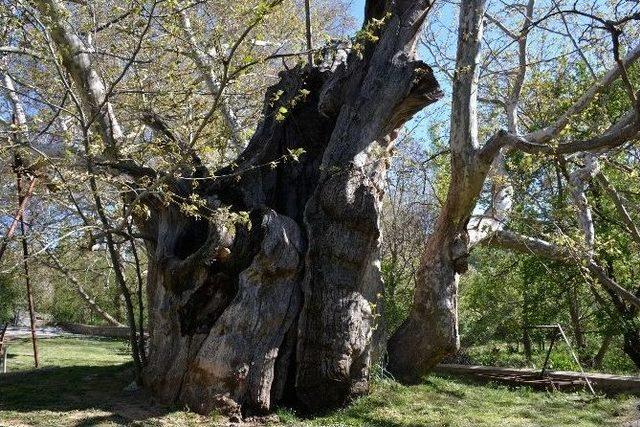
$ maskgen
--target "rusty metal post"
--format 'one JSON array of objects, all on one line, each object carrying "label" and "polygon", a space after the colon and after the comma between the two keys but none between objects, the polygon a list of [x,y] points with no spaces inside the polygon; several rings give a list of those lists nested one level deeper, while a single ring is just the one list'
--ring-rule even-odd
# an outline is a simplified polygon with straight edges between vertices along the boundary
[{"label": "rusty metal post", "polygon": [[6,373],[7,348],[7,347],[4,342],[6,331],[8,327],[8,323],[5,323],[2,328],[0,332],[0,358],[3,362],[0,362],[2,366],[1,371],[2,373]]},{"label": "rusty metal post", "polygon": [[21,219],[24,211],[29,200],[33,193],[36,181],[35,177],[32,177],[27,193],[23,198],[20,204],[12,222],[5,235],[0,246],[0,262],[8,245],[8,244],[14,233],[18,223]]},{"label": "rusty metal post", "polygon": [[4,345],[0,351],[0,356],[2,359],[2,373],[5,374],[6,374],[7,370],[7,351],[8,347]]}]

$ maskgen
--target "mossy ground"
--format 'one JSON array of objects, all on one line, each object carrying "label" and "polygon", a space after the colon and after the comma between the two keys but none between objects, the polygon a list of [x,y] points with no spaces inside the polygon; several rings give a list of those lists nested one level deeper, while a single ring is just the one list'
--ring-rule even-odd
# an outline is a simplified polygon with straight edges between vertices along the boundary
[{"label": "mossy ground", "polygon": [[[220,417],[203,417],[189,412],[187,408],[162,406],[142,391],[126,391],[131,381],[131,369],[125,341],[88,338],[54,338],[40,341],[42,369],[32,370],[31,345],[27,340],[12,343],[9,352],[9,374],[0,377],[0,426],[159,426],[217,426],[226,424]],[[345,409],[314,418],[304,418],[287,409],[277,410],[281,422],[274,425],[309,426],[478,426],[588,426],[619,425],[640,417],[636,411],[637,398],[626,396],[594,398],[584,393],[537,392],[526,388],[508,388],[504,386],[474,384],[451,378],[431,376],[423,384],[409,387],[388,380],[376,381],[370,396],[358,400]]]}]

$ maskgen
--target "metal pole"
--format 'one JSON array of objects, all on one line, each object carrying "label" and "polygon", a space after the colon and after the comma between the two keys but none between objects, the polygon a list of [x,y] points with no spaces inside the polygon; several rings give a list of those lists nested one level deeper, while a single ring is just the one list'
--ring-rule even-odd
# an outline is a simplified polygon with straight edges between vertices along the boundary
[{"label": "metal pole", "polygon": [[586,374],[570,343],[560,324],[556,324],[561,334],[569,349],[574,360],[577,364],[582,374],[591,393],[595,396],[596,394],[589,379]]},{"label": "metal pole", "polygon": [[311,19],[310,4],[310,0],[305,0],[305,9],[306,29],[306,33],[307,51],[308,61],[309,65],[313,66],[312,42]]},{"label": "metal pole", "polygon": [[540,374],[540,378],[544,378],[544,374],[550,357],[551,352],[558,334],[557,330],[554,330],[553,333],[551,341],[548,349],[542,369]]}]

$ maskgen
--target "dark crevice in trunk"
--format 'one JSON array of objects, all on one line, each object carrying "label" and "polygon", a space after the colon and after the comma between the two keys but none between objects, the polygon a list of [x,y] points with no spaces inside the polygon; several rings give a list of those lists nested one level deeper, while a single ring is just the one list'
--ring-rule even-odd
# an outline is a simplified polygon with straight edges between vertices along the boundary
[{"label": "dark crevice in trunk", "polygon": [[210,275],[206,280],[204,284],[197,289],[183,306],[178,309],[180,320],[181,334],[191,336],[197,334],[204,334],[208,333],[213,325],[222,314],[235,295],[238,287],[237,280],[221,272]]},{"label": "dark crevice in trunk", "polygon": [[190,255],[192,254],[204,244],[209,230],[209,226],[207,221],[202,219],[198,219],[194,220],[191,220],[189,225],[185,229],[178,237],[176,240],[176,244],[173,252],[176,257],[182,260],[186,259]]}]

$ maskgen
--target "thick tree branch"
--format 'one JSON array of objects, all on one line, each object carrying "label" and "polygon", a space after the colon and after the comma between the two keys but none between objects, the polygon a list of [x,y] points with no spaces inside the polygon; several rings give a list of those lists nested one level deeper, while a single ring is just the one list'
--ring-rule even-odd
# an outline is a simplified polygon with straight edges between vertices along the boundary
[{"label": "thick tree branch", "polygon": [[506,160],[504,155],[501,151],[495,158],[492,166],[493,172],[491,195],[491,202],[482,215],[472,216],[467,227],[467,231],[469,234],[469,246],[471,247],[492,235],[492,233],[503,228],[513,204],[513,198],[514,190],[506,170],[505,164]]},{"label": "thick tree branch", "polygon": [[638,137],[640,132],[640,115],[634,110],[630,110],[621,118],[602,134],[589,139],[553,145],[534,142],[525,136],[518,136],[502,130],[489,139],[480,151],[480,157],[483,162],[491,162],[499,150],[504,147],[512,147],[530,154],[543,154],[552,155],[567,154],[616,148]]},{"label": "thick tree branch", "polygon": [[593,257],[595,242],[595,230],[591,208],[587,199],[586,194],[588,183],[599,170],[599,164],[596,157],[593,153],[589,153],[584,156],[585,166],[578,168],[567,176],[570,186],[571,196],[578,211],[578,216],[584,239],[588,256]]},{"label": "thick tree branch", "polygon": [[106,89],[88,53],[89,50],[67,21],[69,14],[61,0],[47,0],[45,1],[35,2],[35,6],[46,19],[46,24],[62,58],[65,68],[71,75],[80,92],[85,107],[96,119],[100,133],[111,154],[115,155],[120,141],[124,135],[117,120],[113,107],[107,99]]},{"label": "thick tree branch", "polygon": [[364,14],[364,21],[363,25],[365,25],[373,19],[381,19],[384,15],[387,9],[388,0],[367,0],[366,2]]},{"label": "thick tree branch", "polygon": [[508,128],[509,132],[515,134],[519,134],[518,127],[518,116],[517,116],[520,98],[527,71],[527,44],[530,27],[533,16],[535,0],[529,0],[526,9],[524,21],[522,28],[517,38],[518,44],[518,69],[511,92],[506,103],[506,108]]},{"label": "thick tree branch", "polygon": [[132,159],[106,160],[103,161],[96,159],[95,164],[98,166],[108,167],[128,175],[134,178],[150,177],[155,179],[159,174],[155,169],[141,165]]},{"label": "thick tree branch", "polygon": [[453,168],[453,174],[465,174],[471,159],[473,159],[478,146],[477,101],[479,68],[478,61],[483,30],[483,18],[486,4],[486,0],[462,1],[460,15],[456,66],[452,96],[451,131],[451,144]]},{"label": "thick tree branch", "polygon": [[570,264],[574,264],[578,262],[585,265],[588,269],[605,289],[614,293],[627,302],[640,309],[640,299],[631,292],[621,286],[608,276],[602,267],[593,260],[590,255],[559,246],[544,240],[527,236],[507,230],[501,230],[494,233],[491,238],[484,242],[489,245],[518,252],[534,255]]}]

